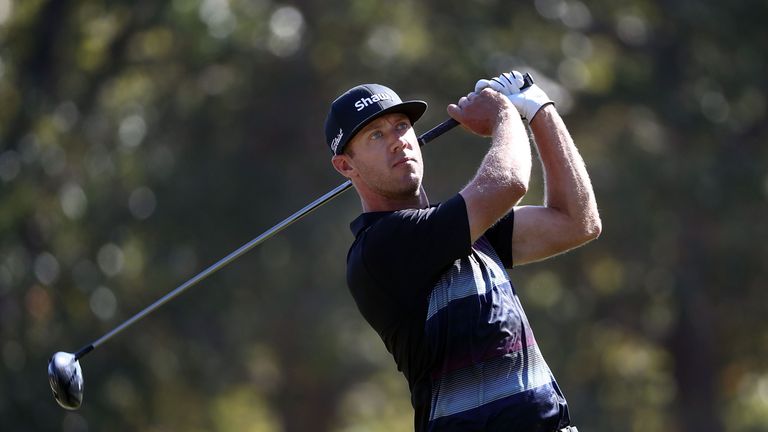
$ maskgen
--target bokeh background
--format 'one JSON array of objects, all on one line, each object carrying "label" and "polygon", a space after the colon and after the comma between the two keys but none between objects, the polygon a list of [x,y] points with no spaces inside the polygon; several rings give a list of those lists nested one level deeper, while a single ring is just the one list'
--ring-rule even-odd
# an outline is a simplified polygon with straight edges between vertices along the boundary
[{"label": "bokeh background", "polygon": [[[589,167],[605,228],[599,240],[569,254],[511,271],[544,353],[569,399],[573,417],[582,431],[758,432],[768,430],[768,127],[766,123],[768,56],[768,3],[763,0],[597,0],[439,0],[345,0],[276,2],[269,0],[0,0],[0,424],[3,431],[143,431],[376,432],[413,430],[407,387],[375,333],[360,318],[344,284],[345,255],[352,238],[347,225],[361,209],[353,191],[340,197],[121,334],[84,359],[85,403],[78,412],[65,412],[53,402],[44,369],[51,353],[62,350],[71,352],[92,341],[201,270],[343,181],[331,168],[322,126],[329,101],[359,82],[378,82],[395,87],[403,97],[426,99],[432,107],[416,129],[422,133],[446,117],[444,106],[471,90],[476,80],[515,68],[529,72],[554,97]],[[426,186],[433,202],[450,197],[470,178],[488,144],[456,129],[425,148]],[[537,169],[526,204],[541,203],[541,169]]]}]

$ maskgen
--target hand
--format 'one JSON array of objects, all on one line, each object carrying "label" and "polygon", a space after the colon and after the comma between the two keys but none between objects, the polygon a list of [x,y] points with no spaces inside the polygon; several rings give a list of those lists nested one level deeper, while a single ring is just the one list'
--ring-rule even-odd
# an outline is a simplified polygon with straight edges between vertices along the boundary
[{"label": "hand", "polygon": [[450,104],[447,109],[449,115],[463,125],[462,126],[474,133],[483,136],[491,136],[494,130],[501,122],[505,118],[509,118],[509,111],[514,112],[513,106],[507,97],[501,93],[490,89],[484,89],[479,91],[470,93],[466,96],[462,97],[456,104]]},{"label": "hand", "polygon": [[543,106],[554,103],[541,88],[534,84],[524,89],[525,83],[523,75],[517,71],[511,71],[491,79],[482,79],[477,82],[475,88],[475,93],[485,88],[491,88],[505,95],[510,100],[520,113],[520,115],[530,123],[535,115]]}]

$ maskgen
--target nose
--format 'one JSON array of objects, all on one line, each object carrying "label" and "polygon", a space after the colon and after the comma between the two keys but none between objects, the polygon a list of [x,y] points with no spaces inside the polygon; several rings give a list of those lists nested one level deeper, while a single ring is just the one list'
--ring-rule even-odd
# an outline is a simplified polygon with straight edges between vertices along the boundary
[{"label": "nose", "polygon": [[392,142],[390,145],[390,149],[392,152],[396,152],[401,149],[410,148],[411,146],[406,137],[406,133],[397,131],[393,132]]},{"label": "nose", "polygon": [[405,147],[405,143],[403,141],[401,137],[395,137],[392,141],[391,145],[390,146],[390,150],[393,154],[397,152],[401,149]]}]

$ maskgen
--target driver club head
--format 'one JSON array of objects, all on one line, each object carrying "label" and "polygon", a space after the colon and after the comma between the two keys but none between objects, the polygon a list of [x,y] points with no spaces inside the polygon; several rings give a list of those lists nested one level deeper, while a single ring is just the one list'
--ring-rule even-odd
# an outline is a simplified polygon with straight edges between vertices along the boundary
[{"label": "driver club head", "polygon": [[56,352],[50,359],[48,365],[48,371],[49,383],[55,399],[58,404],[62,407],[69,410],[75,410],[79,408],[82,402],[84,384],[81,367],[74,354],[63,352]]}]

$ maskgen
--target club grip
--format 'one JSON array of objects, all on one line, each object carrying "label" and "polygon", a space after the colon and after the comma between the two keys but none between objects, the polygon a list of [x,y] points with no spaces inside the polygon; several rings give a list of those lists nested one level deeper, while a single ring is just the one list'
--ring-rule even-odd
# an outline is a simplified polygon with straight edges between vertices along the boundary
[{"label": "club grip", "polygon": [[[459,122],[452,118],[449,118],[423,134],[418,139],[419,145],[423,146],[438,137],[459,125]],[[534,82],[532,77],[529,73],[525,73],[523,76],[524,83],[520,90],[524,90],[531,86]]]}]

